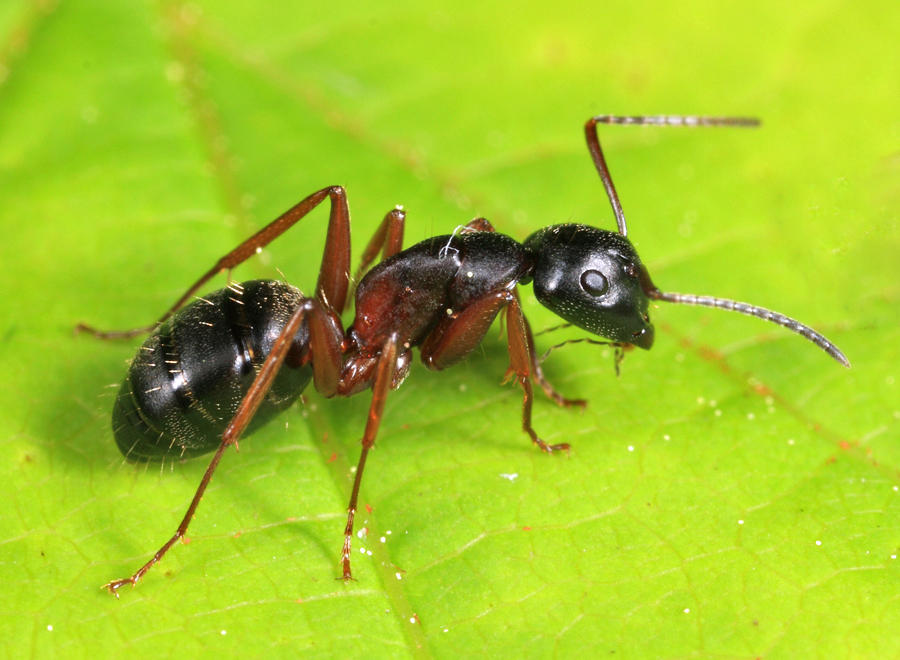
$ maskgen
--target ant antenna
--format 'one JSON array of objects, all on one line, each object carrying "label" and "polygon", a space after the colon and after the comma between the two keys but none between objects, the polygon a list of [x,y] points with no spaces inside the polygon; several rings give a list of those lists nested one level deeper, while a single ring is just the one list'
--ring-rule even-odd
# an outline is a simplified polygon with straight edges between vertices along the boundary
[{"label": "ant antenna", "polygon": [[818,346],[845,367],[851,367],[850,362],[842,352],[825,337],[811,328],[788,316],[759,306],[727,299],[689,294],[671,293],[662,292],[654,287],[646,287],[648,298],[676,303],[725,309],[760,318],[779,325],[801,335]]},{"label": "ant antenna", "polygon": [[627,236],[627,228],[623,210],[608,169],[599,141],[596,124],[692,126],[721,126],[754,127],[761,125],[759,119],[747,117],[725,117],[679,116],[662,115],[658,116],[623,116],[601,115],[590,118],[584,126],[588,149],[605,189],[615,215],[619,234],[623,236]]}]

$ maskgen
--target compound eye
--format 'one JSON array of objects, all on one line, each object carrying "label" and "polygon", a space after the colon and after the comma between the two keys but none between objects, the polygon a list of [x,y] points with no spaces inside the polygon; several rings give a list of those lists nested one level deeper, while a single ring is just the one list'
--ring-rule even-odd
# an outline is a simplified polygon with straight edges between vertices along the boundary
[{"label": "compound eye", "polygon": [[585,291],[595,296],[600,296],[606,293],[609,289],[609,285],[606,277],[600,272],[596,270],[588,270],[582,273],[580,281],[582,286]]}]

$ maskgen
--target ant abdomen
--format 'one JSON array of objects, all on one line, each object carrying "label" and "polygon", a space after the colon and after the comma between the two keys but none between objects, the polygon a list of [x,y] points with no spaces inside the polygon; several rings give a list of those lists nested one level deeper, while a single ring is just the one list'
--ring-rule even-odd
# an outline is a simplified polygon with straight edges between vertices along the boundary
[{"label": "ant abdomen", "polygon": [[[121,452],[129,461],[148,461],[197,456],[215,449],[276,339],[304,297],[297,288],[277,281],[257,280],[229,286],[192,302],[164,323],[145,341],[133,362],[117,396],[112,421],[115,438]],[[312,372],[307,359],[309,340],[308,326],[304,324],[298,332],[282,368],[249,426],[251,433],[292,404],[310,381]]]}]

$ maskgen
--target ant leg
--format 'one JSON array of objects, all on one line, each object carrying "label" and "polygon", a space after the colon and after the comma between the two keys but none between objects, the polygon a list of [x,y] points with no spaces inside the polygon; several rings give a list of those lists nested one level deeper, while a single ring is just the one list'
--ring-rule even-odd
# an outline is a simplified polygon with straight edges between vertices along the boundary
[{"label": "ant leg", "polygon": [[656,116],[623,116],[601,115],[590,118],[584,126],[588,149],[605,189],[616,218],[619,233],[623,236],[627,236],[627,227],[622,207],[610,175],[599,141],[596,124],[643,125],[698,126],[726,126],[755,127],[761,123],[757,118],[734,117],[674,116],[670,115]]},{"label": "ant leg", "polygon": [[423,362],[431,369],[441,370],[465,358],[482,340],[499,311],[506,306],[508,323],[508,342],[511,364],[506,376],[514,375],[524,390],[523,413],[523,429],[542,450],[548,452],[569,448],[568,444],[549,445],[539,438],[531,425],[531,411],[533,396],[531,378],[535,378],[544,389],[548,388],[558,399],[548,394],[563,405],[584,405],[581,401],[564,399],[551,388],[539,370],[534,370],[536,363],[533,353],[530,331],[515,294],[505,288],[475,300],[462,310],[454,310],[452,314],[444,317],[425,339],[420,348]]},{"label": "ant leg", "polygon": [[337,394],[343,360],[343,350],[344,332],[340,318],[334,310],[322,304],[318,299],[311,304],[309,312],[309,353],[313,374],[313,382],[316,390],[324,396],[329,398]]},{"label": "ant leg", "polygon": [[[482,340],[500,309],[507,305],[510,299],[510,293],[505,289],[496,293],[486,295],[474,301],[462,310],[454,310],[453,314],[443,317],[425,339],[420,349],[423,362],[431,369],[442,370],[464,359]],[[550,399],[562,407],[586,407],[586,401],[581,399],[568,399],[557,392],[545,377],[535,354],[533,335],[527,319],[522,317],[530,364],[530,374]],[[518,293],[515,289],[513,295],[518,302]]]},{"label": "ant leg", "polygon": [[451,313],[442,317],[435,328],[427,335],[420,347],[421,360],[429,369],[442,370],[464,359],[480,344],[497,314],[513,297],[506,288],[500,291],[486,294],[474,300],[462,310],[449,310]]},{"label": "ant leg", "polygon": [[214,266],[202,276],[154,323],[148,326],[122,331],[103,331],[81,322],[75,328],[76,332],[87,332],[101,339],[129,338],[150,332],[165,321],[182,306],[209,280],[223,271],[233,269],[282,234],[316,207],[326,198],[330,198],[331,208],[323,258],[316,289],[317,296],[337,311],[343,309],[349,283],[350,239],[349,214],[345,191],[341,186],[329,186],[310,195],[264,227],[216,262]]},{"label": "ant leg", "polygon": [[[178,540],[184,537],[201,499],[226,449],[232,444],[236,445],[241,435],[252,419],[265,397],[280,369],[297,333],[308,313],[313,320],[322,312],[321,303],[312,299],[307,299],[295,311],[275,341],[270,352],[240,403],[237,411],[222,436],[222,440],[213,457],[185,514],[176,531],[168,541],[154,554],[152,558],[128,578],[111,581],[103,587],[118,598],[118,589],[127,584],[135,586],[148,570],[160,560]],[[314,323],[310,323],[310,334],[314,335],[320,332]],[[340,361],[330,367],[336,374],[340,366]],[[313,336],[311,342],[322,341]]]},{"label": "ant leg", "polygon": [[510,366],[507,374],[508,378],[515,377],[523,389],[523,400],[522,423],[523,429],[540,449],[548,453],[560,450],[568,450],[571,446],[567,443],[562,443],[550,445],[543,441],[534,430],[531,423],[533,392],[530,379],[535,376],[531,371],[534,360],[531,346],[529,341],[530,333],[526,319],[522,312],[517,296],[512,295],[506,308],[507,322],[508,346],[510,357]]},{"label": "ant leg", "polygon": [[406,212],[398,206],[387,213],[367,245],[360,260],[360,264],[352,281],[358,284],[374,261],[380,251],[382,255],[382,260],[387,259],[402,250]]},{"label": "ant leg", "polygon": [[[534,381],[539,385],[546,395],[558,405],[562,407],[576,407],[585,408],[588,402],[583,399],[570,399],[565,397],[558,392],[547,379],[542,370],[535,350],[533,333],[530,324],[525,316],[522,315],[528,350],[531,362],[531,375]],[[516,298],[519,303],[518,291],[515,291]]]},{"label": "ant leg", "polygon": [[362,442],[362,449],[356,471],[349,504],[342,551],[342,580],[347,581],[352,580],[350,558],[354,520],[358,502],[358,497],[363,473],[368,453],[374,444],[383,414],[386,398],[391,389],[396,364],[397,354],[398,335],[394,332],[385,344],[380,355],[373,385],[373,394]]},{"label": "ant leg", "polygon": [[379,252],[382,252],[382,260],[394,255],[402,249],[402,245],[406,213],[402,208],[398,206],[387,213],[367,245],[360,260],[360,264],[353,279],[359,281],[374,261]]},{"label": "ant leg", "polygon": [[[558,405],[565,407],[577,406],[584,408],[587,402],[582,399],[568,399],[556,391],[544,375],[538,361],[534,346],[533,334],[527,319],[523,316],[529,351],[531,358],[531,369],[532,377],[539,385],[548,397]],[[494,232],[495,228],[487,219],[480,217],[472,220],[464,227],[469,230]],[[518,293],[516,289],[515,296],[518,301]],[[491,314],[491,323],[494,316]]]}]

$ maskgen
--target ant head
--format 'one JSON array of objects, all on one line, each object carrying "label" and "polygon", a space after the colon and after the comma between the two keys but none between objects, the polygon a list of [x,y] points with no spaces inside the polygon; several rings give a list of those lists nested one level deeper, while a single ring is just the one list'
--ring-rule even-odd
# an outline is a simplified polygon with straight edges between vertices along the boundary
[{"label": "ant head", "polygon": [[663,292],[654,285],[630,241],[622,234],[578,224],[565,224],[547,227],[531,235],[523,244],[533,260],[532,276],[536,296],[542,304],[570,323],[619,344],[629,344],[648,349],[653,345],[654,331],[647,312],[650,300],[718,308],[757,317],[792,330],[821,348],[842,365],[849,367],[850,363],[841,351],[824,336],[793,318],[769,309],[733,300],[708,296]]},{"label": "ant head", "polygon": [[523,244],[530,253],[534,264],[532,274],[535,294],[540,303],[567,321],[583,329],[617,343],[632,344],[648,350],[653,345],[654,331],[648,315],[649,299],[645,289],[652,287],[647,273],[630,241],[620,234],[580,224],[564,224],[547,227],[531,235]]}]

